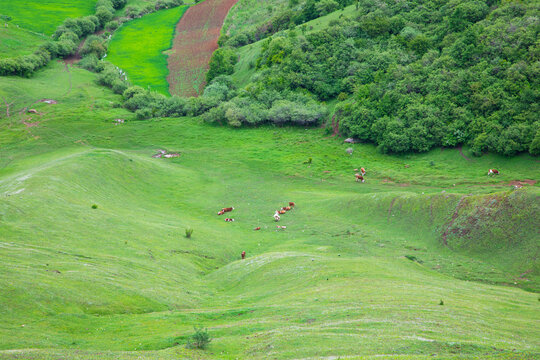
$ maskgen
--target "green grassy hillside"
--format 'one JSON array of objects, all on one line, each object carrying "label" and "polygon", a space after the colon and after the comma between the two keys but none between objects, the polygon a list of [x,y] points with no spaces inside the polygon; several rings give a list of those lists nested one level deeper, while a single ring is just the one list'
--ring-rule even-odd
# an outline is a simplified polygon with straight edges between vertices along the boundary
[{"label": "green grassy hillside", "polygon": [[[386,156],[370,145],[345,143],[319,129],[264,127],[253,129],[234,129],[208,125],[195,118],[135,120],[133,114],[119,107],[120,97],[94,84],[95,74],[53,62],[31,79],[0,77],[0,95],[11,104],[8,118],[5,104],[0,104],[0,295],[0,359],[236,359],[349,358],[418,359],[429,358],[454,359],[534,359],[540,355],[538,297],[539,284],[537,224],[539,187],[531,184],[512,191],[509,181],[540,178],[536,159],[527,155],[511,158],[489,155],[471,160],[467,149],[439,149],[420,155]],[[206,351],[190,350],[183,347],[195,324],[206,326],[213,339]],[[277,231],[271,214],[290,200],[298,205],[278,222],[288,229]],[[158,148],[181,153],[180,158],[152,159]],[[354,169],[363,166],[368,170],[365,184],[354,182]],[[235,206],[234,212],[218,217],[216,212],[224,206]],[[487,169],[494,167],[502,171],[499,177],[487,178]],[[195,229],[191,240],[183,236],[186,227]],[[234,217],[235,223],[224,222],[224,216]],[[39,114],[24,112],[24,108],[34,108]],[[42,99],[54,99],[57,104],[46,104]],[[248,259],[239,260],[244,249]]]},{"label": "green grassy hillside", "polygon": [[35,49],[49,39],[45,37],[12,24],[8,27],[0,26],[0,58],[10,58],[19,56],[32,54]]},{"label": "green grassy hillside", "polygon": [[109,45],[108,60],[126,71],[129,81],[137,85],[157,91],[164,94],[169,94],[167,79],[168,72],[167,67],[167,55],[163,52],[170,49],[174,34],[175,26],[188,7],[181,6],[174,8],[160,11],[129,22],[116,31]]},{"label": "green grassy hillside", "polygon": [[51,35],[54,31],[65,19],[69,17],[73,18],[93,14],[96,0],[49,0],[45,2],[40,0],[15,0],[0,0],[0,14],[12,17],[11,24],[17,24],[27,29],[40,33]]}]

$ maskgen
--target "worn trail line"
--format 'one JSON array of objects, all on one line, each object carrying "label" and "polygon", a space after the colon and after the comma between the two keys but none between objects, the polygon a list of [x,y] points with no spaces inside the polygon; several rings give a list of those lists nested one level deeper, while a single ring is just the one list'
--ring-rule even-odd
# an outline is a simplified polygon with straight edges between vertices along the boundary
[{"label": "worn trail line", "polygon": [[447,238],[447,237],[450,231],[450,229],[459,215],[459,211],[461,207],[464,200],[465,199],[471,195],[466,195],[461,197],[457,205],[450,221],[445,232],[443,233],[442,238],[443,244],[448,247]]},{"label": "worn trail line", "polygon": [[205,86],[205,76],[212,53],[218,48],[217,42],[224,20],[230,9],[238,0],[207,0],[189,8],[177,24],[175,37],[173,41],[173,47],[168,59],[169,76],[167,78],[171,95],[188,96],[199,96]]}]

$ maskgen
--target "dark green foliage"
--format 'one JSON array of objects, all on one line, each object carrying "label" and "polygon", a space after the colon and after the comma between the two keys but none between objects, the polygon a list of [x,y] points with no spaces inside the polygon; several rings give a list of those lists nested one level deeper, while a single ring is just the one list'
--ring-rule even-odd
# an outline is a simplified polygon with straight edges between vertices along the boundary
[{"label": "dark green foliage", "polygon": [[191,228],[186,228],[185,231],[185,237],[187,238],[191,238],[192,234],[194,230]]},{"label": "dark green foliage", "polygon": [[90,207],[93,209],[97,209],[98,207],[98,205],[94,204]]},{"label": "dark green foliage", "polygon": [[[382,152],[423,152],[438,146],[470,145],[475,154],[489,151],[507,155],[528,151],[532,154],[539,153],[538,116],[540,109],[540,69],[538,65],[540,20],[536,17],[540,9],[537,3],[505,3],[491,7],[480,1],[457,0],[447,3],[411,1],[406,5],[389,1],[363,3],[353,18],[342,17],[332,21],[326,29],[301,35],[291,32],[274,36],[263,43],[261,53],[256,62],[257,72],[248,88],[250,98],[256,98],[264,91],[278,91],[283,100],[291,93],[301,92],[315,95],[318,100],[329,100],[340,96],[335,112],[340,121],[340,131],[345,135],[376,143]],[[308,1],[303,8],[304,16],[311,17],[310,7],[322,6],[320,2]],[[287,117],[287,105],[282,114],[268,112],[276,123]]]},{"label": "dark green foliage", "polygon": [[94,72],[100,72],[104,70],[104,63],[100,61],[99,60],[97,56],[95,54],[91,53],[80,60],[78,64],[81,68]]},{"label": "dark green foliage", "polygon": [[186,346],[187,348],[194,349],[205,349],[211,341],[211,339],[208,333],[207,329],[200,328],[194,327],[195,333],[190,336],[187,341]]},{"label": "dark green foliage", "polygon": [[102,58],[106,52],[106,48],[103,41],[99,36],[91,35],[86,40],[80,51],[80,55],[84,56],[90,54],[95,54],[98,58]]},{"label": "dark green foliage", "polygon": [[231,37],[223,34],[218,42],[219,46],[228,46],[237,47],[246,45],[265,38],[280,31],[293,28],[297,25],[301,24],[327,14],[344,7],[353,3],[353,0],[294,0],[289,2],[288,8],[284,9],[272,17],[267,21],[253,28],[244,31]]},{"label": "dark green foliage", "polygon": [[439,305],[442,305],[440,306],[444,305],[444,301],[441,299],[439,303]]},{"label": "dark green foliage", "polygon": [[234,70],[234,66],[237,62],[237,58],[236,54],[233,49],[226,47],[222,48],[218,48],[212,55],[209,65],[209,69],[206,75],[206,81],[209,83],[216,77],[220,75],[228,75],[232,74]]}]

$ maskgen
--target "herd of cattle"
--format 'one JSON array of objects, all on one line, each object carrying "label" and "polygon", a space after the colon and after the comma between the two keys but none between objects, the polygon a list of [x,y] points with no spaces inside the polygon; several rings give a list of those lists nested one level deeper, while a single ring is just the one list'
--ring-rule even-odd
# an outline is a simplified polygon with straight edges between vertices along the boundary
[{"label": "herd of cattle", "polygon": [[[291,210],[295,207],[295,202],[288,202],[289,205],[281,208],[280,210],[276,210],[273,216],[276,222],[280,221],[282,215]],[[364,177],[366,173],[366,169],[362,167],[358,173],[358,169],[354,169],[356,181],[364,183],[365,181]],[[234,209],[234,207],[226,207],[218,211],[217,215],[222,215],[228,212],[232,212]],[[495,169],[489,169],[488,176],[495,175],[500,175],[499,171]],[[277,225],[277,230],[285,230],[287,226],[281,225]],[[234,222],[234,218],[225,218],[225,222]],[[244,250],[241,254],[241,258],[245,260],[246,253]],[[261,230],[260,226],[254,228],[255,231]]]}]

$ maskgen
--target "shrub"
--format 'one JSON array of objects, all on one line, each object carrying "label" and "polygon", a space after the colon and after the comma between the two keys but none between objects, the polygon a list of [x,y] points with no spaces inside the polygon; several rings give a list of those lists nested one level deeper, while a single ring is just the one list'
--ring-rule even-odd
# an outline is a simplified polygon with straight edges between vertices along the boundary
[{"label": "shrub", "polygon": [[95,54],[98,58],[102,58],[105,54],[106,53],[106,49],[102,40],[100,37],[94,35],[90,35],[86,40],[79,53],[83,56],[90,54]]},{"label": "shrub", "polygon": [[112,31],[116,30],[119,26],[120,25],[118,21],[114,20],[112,21],[110,21],[105,24],[105,29],[109,30],[107,31]]},{"label": "shrub", "polygon": [[187,238],[191,238],[192,234],[194,230],[191,228],[186,228],[185,231],[185,237]]},{"label": "shrub", "polygon": [[194,327],[195,333],[190,336],[187,341],[186,346],[187,348],[194,349],[192,348],[201,349],[205,349],[211,341],[211,339],[206,329]]},{"label": "shrub", "polygon": [[234,66],[237,61],[237,55],[232,48],[218,48],[212,55],[209,64],[209,69],[206,75],[206,81],[209,83],[216,77],[223,74],[228,75],[232,74],[234,70]]},{"label": "shrub", "polygon": [[91,53],[91,54],[85,56],[79,61],[78,66],[89,71],[90,71],[98,73],[104,70],[104,66],[103,62],[99,61],[99,60],[95,54]]},{"label": "shrub", "polygon": [[97,209],[98,207],[98,205],[94,204],[90,207],[93,209]]}]

